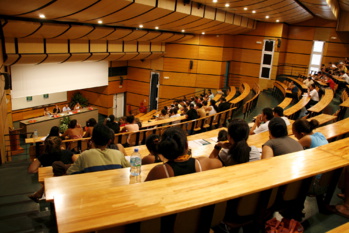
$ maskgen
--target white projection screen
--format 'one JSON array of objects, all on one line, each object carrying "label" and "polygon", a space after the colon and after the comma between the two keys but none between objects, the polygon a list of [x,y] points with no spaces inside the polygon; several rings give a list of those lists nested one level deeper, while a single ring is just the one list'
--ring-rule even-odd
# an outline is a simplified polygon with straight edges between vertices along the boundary
[{"label": "white projection screen", "polygon": [[103,61],[101,62],[71,62],[56,64],[58,63],[49,63],[37,65],[33,64],[21,64],[11,66],[12,86],[12,98],[16,98],[61,92],[69,91],[108,85],[108,61]]}]

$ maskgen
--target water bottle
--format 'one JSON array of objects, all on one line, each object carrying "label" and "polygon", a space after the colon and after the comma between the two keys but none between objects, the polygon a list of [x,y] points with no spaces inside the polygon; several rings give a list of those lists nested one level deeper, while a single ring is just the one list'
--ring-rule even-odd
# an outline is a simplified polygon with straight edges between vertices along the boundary
[{"label": "water bottle", "polygon": [[39,131],[35,130],[34,129],[33,138],[38,138],[38,132]]},{"label": "water bottle", "polygon": [[138,148],[135,148],[134,151],[131,156],[130,161],[131,168],[130,169],[131,176],[139,176],[141,173],[141,156],[138,150]]}]

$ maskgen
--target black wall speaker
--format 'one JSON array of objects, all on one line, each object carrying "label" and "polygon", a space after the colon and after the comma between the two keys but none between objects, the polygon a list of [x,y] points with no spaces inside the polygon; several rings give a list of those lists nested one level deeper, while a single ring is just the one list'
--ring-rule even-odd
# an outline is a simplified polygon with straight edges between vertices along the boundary
[{"label": "black wall speaker", "polygon": [[123,82],[124,80],[122,76],[120,76],[120,85],[123,85]]},{"label": "black wall speaker", "polygon": [[127,66],[122,66],[124,67],[109,67],[108,73],[108,77],[119,76],[123,76],[127,75]]},{"label": "black wall speaker", "polygon": [[282,43],[281,39],[278,39],[278,42],[277,47],[280,48],[281,46],[281,41]]},{"label": "black wall speaker", "polygon": [[12,83],[11,76],[7,73],[0,73],[0,74],[4,76],[5,80],[5,84],[4,89],[7,90],[12,90]]},{"label": "black wall speaker", "polygon": [[193,67],[193,62],[194,61],[190,60],[189,69],[192,69]]}]

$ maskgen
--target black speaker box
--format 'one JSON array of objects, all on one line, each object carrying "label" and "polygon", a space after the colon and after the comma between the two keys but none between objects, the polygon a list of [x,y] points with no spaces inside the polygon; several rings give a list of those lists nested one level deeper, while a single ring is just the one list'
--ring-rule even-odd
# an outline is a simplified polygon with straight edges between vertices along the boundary
[{"label": "black speaker box", "polygon": [[194,61],[190,60],[189,69],[192,69],[193,67],[193,62]]},{"label": "black speaker box", "polygon": [[120,76],[124,76],[127,75],[127,66],[122,66],[124,67],[109,67],[108,73],[108,77]]}]

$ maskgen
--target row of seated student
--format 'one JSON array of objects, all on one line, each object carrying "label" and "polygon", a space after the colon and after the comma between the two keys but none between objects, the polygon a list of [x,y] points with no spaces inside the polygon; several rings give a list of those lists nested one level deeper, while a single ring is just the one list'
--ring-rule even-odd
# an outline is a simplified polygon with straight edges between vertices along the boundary
[{"label": "row of seated student", "polygon": [[[71,110],[71,108],[67,105],[69,104],[63,105],[65,106],[61,109],[56,103],[55,106],[52,111],[52,112],[47,108],[49,107],[45,107],[44,110],[43,116],[50,116],[61,113],[62,112],[72,111]],[[73,108],[74,110],[78,110],[82,108],[82,106],[78,103],[76,103]]]}]

